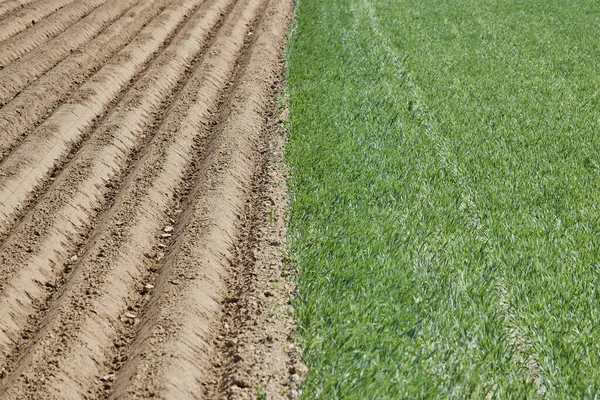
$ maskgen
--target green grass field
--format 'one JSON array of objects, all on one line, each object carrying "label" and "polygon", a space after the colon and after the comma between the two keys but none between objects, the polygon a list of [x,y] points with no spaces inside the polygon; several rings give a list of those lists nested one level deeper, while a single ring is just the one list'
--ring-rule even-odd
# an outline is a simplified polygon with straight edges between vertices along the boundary
[{"label": "green grass field", "polygon": [[316,398],[593,398],[600,394],[600,118],[600,5],[594,1],[422,0],[298,0],[295,27],[289,47],[287,80],[290,110],[288,160],[292,172],[291,187],[290,254],[299,271],[299,296],[295,303],[304,355],[310,371],[302,385],[305,399]]}]

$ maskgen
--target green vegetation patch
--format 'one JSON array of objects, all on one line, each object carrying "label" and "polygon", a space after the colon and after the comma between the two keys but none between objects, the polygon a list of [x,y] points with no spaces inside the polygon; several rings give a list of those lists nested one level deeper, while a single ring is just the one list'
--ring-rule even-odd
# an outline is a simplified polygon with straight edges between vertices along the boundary
[{"label": "green vegetation patch", "polygon": [[600,9],[594,1],[525,0],[520,2],[508,1],[300,0],[296,12],[296,28],[289,46],[287,78],[290,112],[287,158],[292,171],[291,188],[290,253],[300,272],[296,306],[305,361],[311,370],[302,385],[305,398],[592,398],[600,392],[600,51]]}]

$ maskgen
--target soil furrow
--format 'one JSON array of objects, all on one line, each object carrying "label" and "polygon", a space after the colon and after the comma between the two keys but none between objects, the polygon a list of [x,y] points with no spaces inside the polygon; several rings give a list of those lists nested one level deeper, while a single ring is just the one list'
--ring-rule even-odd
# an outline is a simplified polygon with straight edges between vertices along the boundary
[{"label": "soil furrow", "polygon": [[112,0],[99,7],[62,33],[49,41],[45,45],[30,52],[17,61],[10,64],[0,71],[0,106],[3,106],[34,80],[50,69],[72,52],[88,42],[95,37],[104,29],[121,16],[140,0]]},{"label": "soil furrow", "polygon": [[0,42],[9,38],[30,27],[34,26],[42,19],[73,2],[75,0],[43,0],[31,7],[22,11],[18,14],[9,19],[6,19],[0,22]]},{"label": "soil furrow", "polygon": [[3,68],[20,57],[27,52],[31,50],[54,37],[91,12],[97,7],[108,0],[93,0],[91,1],[78,1],[68,5],[59,10],[55,13],[42,21],[38,22],[29,29],[0,44],[0,66]]},{"label": "soil furrow", "polygon": [[185,19],[187,15],[198,7],[204,0],[184,0],[171,5],[155,20],[146,27],[135,40],[122,50],[75,93],[69,102],[62,105],[34,131],[0,164],[0,222],[0,235],[6,234],[13,224],[9,223],[14,220],[33,198],[37,189],[50,180],[61,162],[85,136],[94,123],[107,109],[110,105],[141,71]]},{"label": "soil furrow", "polygon": [[[48,313],[49,322],[43,324],[44,332],[28,352],[27,366],[43,366],[18,371],[18,375],[24,374],[34,381],[38,381],[43,372],[48,373],[46,366],[57,364],[63,366],[56,377],[64,391],[65,382],[71,382],[73,376],[86,376],[97,383],[100,389],[110,387],[109,378],[102,382],[99,374],[98,365],[104,359],[108,364],[103,368],[110,371],[116,336],[120,326],[136,320],[127,316],[127,306],[131,298],[137,297],[137,291],[143,289],[144,276],[151,261],[144,256],[159,244],[160,233],[169,222],[165,214],[173,202],[172,195],[184,181],[184,173],[193,157],[194,140],[208,136],[208,122],[219,103],[220,93],[228,83],[235,67],[235,60],[242,52],[244,40],[251,28],[250,22],[259,14],[261,1],[242,2],[233,10],[205,59],[177,99],[159,131],[118,196],[117,202],[99,223],[100,231],[92,235],[93,241],[75,267],[75,271],[66,285],[70,289],[63,291]],[[59,332],[69,332],[69,338],[59,338]],[[62,348],[59,354],[54,353],[56,348]]]},{"label": "soil furrow", "polygon": [[[222,308],[221,304],[227,291],[224,281],[236,266],[231,265],[239,224],[250,196],[252,180],[260,165],[259,142],[265,126],[265,115],[272,106],[273,82],[277,80],[281,51],[291,7],[288,1],[274,0],[265,15],[247,65],[231,97],[231,101],[222,114],[226,118],[219,127],[219,135],[209,146],[207,155],[200,165],[196,184],[189,197],[189,207],[185,207],[176,232],[173,248],[162,263],[152,296],[141,316],[138,334],[115,381],[112,398],[157,396],[161,398],[214,398],[219,394],[218,381],[212,362],[218,354],[215,348]],[[249,384],[235,377],[233,385],[242,388]]]},{"label": "soil furrow", "polygon": [[[76,51],[25,89],[0,111],[0,160],[15,146],[29,134],[31,130],[41,123],[42,119],[69,96],[73,94],[88,77],[106,63],[118,51],[122,49],[116,58],[121,57],[120,63],[127,63],[128,53],[134,45],[140,46],[146,46],[146,42],[152,41],[152,28],[158,25],[167,24],[173,29],[172,25],[168,23],[169,16],[164,14],[150,24],[127,48],[123,49],[165,6],[174,0],[148,0],[134,7],[122,17],[85,46],[85,51]],[[155,47],[150,47],[148,57]]]},{"label": "soil furrow", "polygon": [[6,19],[17,13],[21,11],[21,9],[29,5],[30,4],[41,0],[10,0],[0,3],[0,20]]},{"label": "soil furrow", "polygon": [[[55,281],[79,243],[88,236],[87,231],[95,214],[99,213],[111,192],[117,185],[114,181],[126,166],[127,157],[148,139],[147,135],[164,107],[170,103],[169,94],[174,94],[184,82],[186,69],[203,49],[230,2],[215,2],[199,10],[169,46],[155,61],[145,74],[136,83],[118,106],[92,135],[66,169],[59,175],[48,191],[25,218],[13,235],[7,239],[1,249],[0,273],[2,280],[2,295],[0,299],[0,314],[5,325],[0,336],[0,351],[7,355],[19,338],[19,333],[26,325],[26,316],[33,313],[37,304],[44,299],[48,289],[55,287]],[[21,247],[23,242],[29,242],[28,248]]]},{"label": "soil furrow", "polygon": [[[282,123],[288,110],[284,108],[270,118],[269,128],[259,144],[259,150],[263,159],[254,182],[251,199],[246,205],[234,253],[233,268],[226,280],[228,292],[223,308],[219,335],[215,344],[218,355],[213,360],[216,371],[219,394],[212,397],[235,398],[297,398],[299,380],[308,370],[299,360],[300,355],[293,336],[295,327],[290,299],[296,295],[295,272],[283,263],[283,251],[285,247],[287,191],[283,151],[284,140]],[[238,386],[236,382],[245,382],[245,388]]]}]

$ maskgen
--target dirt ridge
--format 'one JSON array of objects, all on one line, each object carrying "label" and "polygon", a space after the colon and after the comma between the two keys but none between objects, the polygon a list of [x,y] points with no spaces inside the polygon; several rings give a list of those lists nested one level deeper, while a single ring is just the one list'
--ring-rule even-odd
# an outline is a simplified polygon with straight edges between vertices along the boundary
[{"label": "dirt ridge", "polygon": [[36,23],[51,14],[73,2],[75,0],[43,0],[36,2],[33,6],[23,10],[11,18],[0,21],[0,42],[5,40],[30,27],[35,26]]},{"label": "dirt ridge", "polygon": [[140,0],[109,0],[50,41],[42,48],[38,48],[28,53],[15,62],[10,64],[0,71],[0,105],[4,105],[30,83],[49,70],[72,52],[95,37],[104,29],[120,17]]},{"label": "dirt ridge", "polygon": [[[168,44],[186,15],[177,9],[183,7],[183,11],[190,12],[183,0],[150,0],[131,9],[124,18],[120,19],[88,44],[85,52],[75,52],[25,89],[0,111],[0,160],[24,140],[32,130],[36,128],[60,106],[64,106],[68,96],[73,97],[73,91],[78,94],[77,101],[86,96],[82,93],[90,93],[90,81],[97,83],[108,77],[107,69],[113,64],[125,64],[134,66],[123,68],[125,72],[133,68],[138,73],[148,65],[153,55]],[[139,47],[148,53],[143,57],[134,58],[139,52],[135,47]],[[131,77],[129,83],[122,84],[122,93],[131,84],[135,77]],[[168,31],[166,37],[162,36],[165,26]],[[59,87],[55,82],[63,82]],[[172,19],[178,21],[173,24]]]},{"label": "dirt ridge", "polygon": [[11,17],[15,13],[20,11],[21,8],[25,7],[34,2],[39,0],[7,0],[0,3],[0,20]]},{"label": "dirt ridge", "polygon": [[[166,398],[192,398],[192,393],[203,393],[206,398],[215,398],[221,394],[218,377],[211,363],[219,353],[213,345],[218,340],[219,322],[227,289],[225,278],[229,273],[238,230],[245,203],[249,201],[252,180],[258,169],[257,143],[268,119],[264,114],[268,107],[272,82],[276,79],[271,68],[263,68],[263,60],[269,60],[277,66],[279,45],[275,38],[283,39],[290,4],[274,1],[270,5],[248,64],[223,114],[227,118],[220,122],[220,134],[209,146],[210,150],[199,167],[200,173],[189,197],[191,204],[187,204],[179,226],[186,227],[180,231],[171,253],[166,255],[156,281],[156,290],[141,321],[139,332],[132,346],[130,357],[117,378],[115,395],[127,396],[143,387],[150,388],[151,393]],[[240,390],[253,390],[252,383],[233,377],[231,381]],[[203,380],[185,372],[204,367]],[[171,354],[170,358],[160,357],[162,353]],[[272,397],[283,397],[281,393],[274,393]]]},{"label": "dirt ridge", "polygon": [[83,18],[90,13],[97,7],[107,1],[105,0],[93,0],[89,1],[79,1],[66,5],[47,18],[37,22],[28,29],[21,31],[9,41],[5,39],[0,45],[0,65],[3,67],[14,61],[26,53],[46,42],[59,34],[75,22]]},{"label": "dirt ridge", "polygon": [[[4,158],[0,160],[0,355],[0,398],[217,398],[249,393],[254,389],[222,390],[223,382],[236,383],[231,368],[218,371],[211,361],[230,357],[229,349],[214,342],[226,323],[223,302],[244,262],[236,263],[236,248],[249,246],[238,221],[246,220],[254,233],[260,230],[259,214],[246,204],[264,200],[266,166],[275,118],[273,97],[281,79],[283,44],[292,6],[290,0],[156,0],[126,5],[94,38],[81,43],[84,49],[100,40],[124,38],[109,50],[87,59],[98,67],[76,69],[78,54],[70,54],[17,97],[7,100],[4,111],[19,103],[26,92],[44,113],[31,106],[28,121],[13,131],[26,137],[18,141],[0,122],[0,146],[4,146]],[[57,92],[46,105],[35,93],[38,82],[58,86],[69,67],[81,76],[81,87]],[[280,378],[272,388],[275,398],[289,397],[287,357],[282,351],[292,325],[288,323],[279,338]],[[279,244],[269,252],[271,258],[282,260]],[[137,15],[144,15],[142,22],[127,29]]]},{"label": "dirt ridge", "polygon": [[[58,173],[60,163],[76,146],[81,140],[85,140],[87,132],[123,91],[136,82],[135,78],[138,73],[147,73],[148,61],[156,63],[153,54],[162,48],[164,42],[180,25],[185,19],[186,15],[202,3],[200,0],[184,0],[175,4],[161,15],[164,17],[138,35],[141,40],[132,42],[107,63],[72,95],[70,102],[63,104],[0,163],[0,220],[8,221],[15,218],[20,208],[25,208],[25,204],[37,188]],[[0,234],[4,233],[0,227]],[[161,74],[155,71],[156,76]]]},{"label": "dirt ridge", "polygon": [[[223,7],[215,6],[197,13],[191,24],[179,34],[180,40],[175,40],[155,61],[123,99],[120,106],[107,116],[66,168],[60,171],[47,193],[42,196],[13,235],[8,237],[0,248],[2,253],[1,273],[11,279],[0,279],[0,315],[5,315],[12,309],[13,319],[21,319],[15,316],[31,314],[32,300],[41,298],[48,280],[45,276],[52,273],[56,265],[64,264],[71,256],[70,251],[80,239],[96,209],[101,209],[107,189],[114,185],[112,180],[122,167],[127,156],[144,138],[144,133],[151,125],[155,115],[168,100],[167,95],[175,90],[175,86],[196,53],[202,49],[204,40],[208,39],[207,28],[216,23]],[[35,169],[24,170],[23,177],[28,177],[45,164],[37,160],[31,163]],[[18,244],[27,237],[32,237],[28,248],[24,249]],[[48,147],[36,147],[41,157],[48,156]],[[26,185],[23,179],[17,189]],[[0,349],[4,342],[0,337]],[[25,290],[12,290],[16,287]]]}]

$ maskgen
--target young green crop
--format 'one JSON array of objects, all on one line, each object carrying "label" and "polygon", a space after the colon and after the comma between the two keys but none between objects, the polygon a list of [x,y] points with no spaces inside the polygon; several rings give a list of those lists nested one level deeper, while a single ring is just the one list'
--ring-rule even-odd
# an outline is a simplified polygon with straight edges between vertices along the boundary
[{"label": "young green crop", "polygon": [[600,206],[600,137],[597,133],[600,78],[600,11],[593,1],[468,1],[300,0],[297,10],[297,26],[289,48],[290,139],[286,153],[293,172],[290,253],[300,269],[299,296],[296,303],[305,360],[311,369],[302,387],[307,398],[538,398],[592,398],[600,392]]}]

